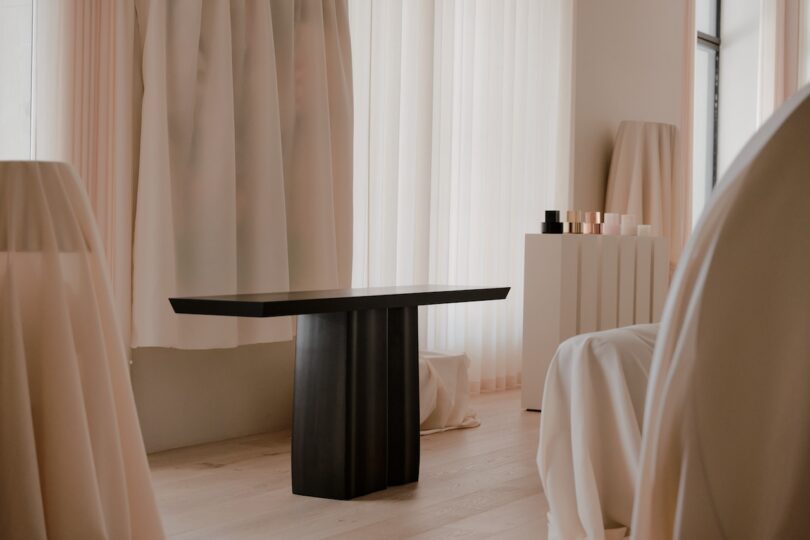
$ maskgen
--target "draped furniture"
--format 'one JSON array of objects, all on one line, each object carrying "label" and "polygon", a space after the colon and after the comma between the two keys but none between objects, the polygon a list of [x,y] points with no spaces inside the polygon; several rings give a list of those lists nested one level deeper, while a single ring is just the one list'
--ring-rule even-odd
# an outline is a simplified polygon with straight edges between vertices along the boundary
[{"label": "draped furniture", "polygon": [[673,280],[660,328],[631,327],[573,338],[561,346],[550,370],[543,407],[538,464],[550,507],[549,538],[617,538],[629,533],[635,538],[796,538],[805,536],[810,527],[806,504],[810,495],[810,233],[810,85],[789,99],[745,146],[718,187],[687,246]]},{"label": "draped furniture", "polygon": [[0,536],[6,540],[69,539],[161,539],[163,533],[153,494],[148,467],[129,378],[127,355],[113,306],[106,263],[86,195],[70,165],[52,162],[0,162],[0,480]]}]

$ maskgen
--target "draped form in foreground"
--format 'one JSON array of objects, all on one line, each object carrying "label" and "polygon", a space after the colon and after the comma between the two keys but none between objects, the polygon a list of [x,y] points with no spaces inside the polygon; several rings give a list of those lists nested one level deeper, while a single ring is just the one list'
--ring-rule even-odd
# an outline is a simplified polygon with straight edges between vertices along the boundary
[{"label": "draped form in foreground", "polygon": [[[800,538],[810,527],[805,509],[810,481],[810,399],[806,388],[810,377],[810,280],[810,250],[806,249],[810,226],[810,157],[805,150],[810,143],[810,90],[809,86],[771,119],[739,156],[701,222],[681,261],[657,337],[636,326],[575,338],[562,345],[551,369],[543,411],[539,455],[540,469],[551,509],[549,538],[611,538],[628,525],[628,508],[634,503],[632,534],[634,538]],[[649,362],[651,340],[656,340],[650,378],[636,368]],[[647,390],[644,406],[616,406]],[[641,409],[645,415],[640,455],[637,428]],[[609,442],[598,445],[595,436]]]},{"label": "draped form in foreground", "polygon": [[149,472],[130,383],[126,352],[111,300],[111,291],[98,233],[87,200],[70,165],[50,162],[0,162],[0,480],[0,536],[9,540],[96,538],[114,540],[163,538],[163,534],[151,486]]},{"label": "draped form in foreground", "polygon": [[752,139],[735,160],[691,238],[675,276],[657,340],[647,394],[638,485],[636,495],[632,532],[634,538],[798,538],[806,536],[810,526],[807,504],[810,495],[810,243],[810,86],[805,87],[785,103]]},{"label": "draped form in foreground", "polygon": [[172,296],[182,296],[338,288],[349,286],[351,257],[351,67],[346,6],[343,0],[188,1],[136,0],[139,42],[142,58],[143,95],[133,257],[133,346],[163,346],[187,348],[212,348],[291,339],[289,319],[262,321],[239,318],[174,316],[167,299]]}]

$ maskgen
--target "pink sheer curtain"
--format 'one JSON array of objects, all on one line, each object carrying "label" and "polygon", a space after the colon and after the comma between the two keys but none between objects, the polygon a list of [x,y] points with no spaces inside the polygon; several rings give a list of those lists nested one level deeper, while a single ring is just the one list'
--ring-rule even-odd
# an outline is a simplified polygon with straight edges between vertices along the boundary
[{"label": "pink sheer curtain", "polygon": [[132,2],[97,0],[69,1],[62,2],[37,2],[35,15],[37,29],[34,84],[34,159],[67,161],[74,166],[88,195],[93,213],[97,222],[112,282],[115,306],[127,343],[129,339],[131,305],[131,257],[134,181],[136,170],[133,166],[136,151],[137,109],[139,105],[137,53],[134,47],[135,11]]}]

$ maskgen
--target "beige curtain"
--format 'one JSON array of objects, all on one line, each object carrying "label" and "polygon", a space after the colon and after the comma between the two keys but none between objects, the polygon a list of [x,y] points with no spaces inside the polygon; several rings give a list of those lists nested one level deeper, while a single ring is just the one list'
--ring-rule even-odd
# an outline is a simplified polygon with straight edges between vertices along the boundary
[{"label": "beige curtain", "polygon": [[38,2],[36,78],[36,159],[62,159],[75,165],[89,194],[108,258],[120,319],[134,346],[209,348],[291,339],[291,328],[288,320],[254,321],[173,315],[167,300],[169,296],[339,287],[350,284],[352,237],[352,92],[347,10],[344,0],[249,0],[170,2],[145,0]]},{"label": "beige curtain", "polygon": [[[615,140],[607,186],[605,212],[636,215],[641,223],[652,225],[653,234],[671,237],[683,209],[675,204],[674,193],[680,182],[676,165],[679,140],[677,126],[669,124],[646,122],[625,122],[620,123]],[[670,260],[673,265],[678,259],[671,254]]]},{"label": "beige curtain", "polygon": [[33,86],[33,159],[66,161],[73,164],[88,195],[99,230],[112,282],[116,310],[125,338],[129,342],[131,306],[131,290],[133,195],[135,174],[134,163],[140,92],[138,51],[134,48],[135,12],[132,2],[99,0],[44,0],[36,3],[35,21],[36,29]]}]

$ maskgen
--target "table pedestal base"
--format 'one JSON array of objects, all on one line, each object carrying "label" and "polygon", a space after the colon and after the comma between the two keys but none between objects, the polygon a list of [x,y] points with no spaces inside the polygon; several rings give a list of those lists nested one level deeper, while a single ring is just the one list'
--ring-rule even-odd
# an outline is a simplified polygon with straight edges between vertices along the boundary
[{"label": "table pedestal base", "polygon": [[419,472],[418,311],[416,306],[402,308],[374,309],[299,316],[297,326],[292,453],[292,485],[295,494],[336,499],[350,499],[391,486],[417,481]]}]

